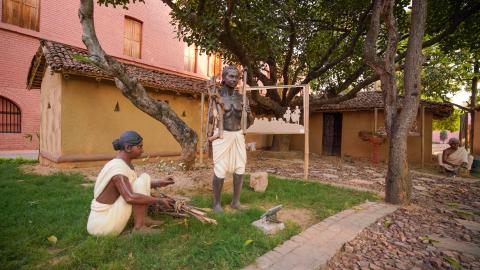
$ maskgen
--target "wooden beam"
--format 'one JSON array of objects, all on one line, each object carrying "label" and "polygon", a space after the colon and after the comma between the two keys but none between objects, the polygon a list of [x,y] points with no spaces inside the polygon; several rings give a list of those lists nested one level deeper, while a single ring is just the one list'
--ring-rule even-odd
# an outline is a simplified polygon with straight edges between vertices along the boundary
[{"label": "wooden beam", "polygon": [[304,155],[304,179],[307,180],[309,175],[308,176],[309,164],[309,98],[310,86],[307,84],[304,88],[304,99],[303,97],[304,103],[304,125],[305,139],[304,146],[305,144]]},{"label": "wooden beam", "polygon": [[375,108],[374,111],[374,128],[373,132],[375,133],[377,132],[378,124],[378,108]]},{"label": "wooden beam", "polygon": [[200,127],[201,125],[200,132],[200,164],[203,164],[203,152],[204,144],[203,146],[204,140],[203,136],[204,132],[204,105],[205,95],[203,92],[201,95],[200,121]]},{"label": "wooden beam", "polygon": [[420,109],[421,111],[421,166],[423,169],[424,165],[425,145],[425,107],[423,104]]}]

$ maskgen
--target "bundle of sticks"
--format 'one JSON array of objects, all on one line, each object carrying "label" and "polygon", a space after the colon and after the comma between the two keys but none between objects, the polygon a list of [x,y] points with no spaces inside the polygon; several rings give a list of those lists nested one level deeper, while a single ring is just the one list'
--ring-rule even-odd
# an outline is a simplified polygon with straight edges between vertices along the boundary
[{"label": "bundle of sticks", "polygon": [[[224,104],[217,87],[216,76],[212,76],[212,77],[208,84],[208,94],[209,98],[208,105],[207,127],[206,129],[207,137],[206,135],[207,140],[207,144],[217,139],[223,139],[223,122],[224,108]],[[218,133],[214,133],[216,128],[218,128]]]},{"label": "bundle of sticks", "polygon": [[162,193],[158,197],[169,199],[170,203],[170,207],[166,208],[160,204],[152,205],[149,210],[154,213],[161,213],[170,215],[176,217],[186,217],[191,216],[197,219],[203,223],[213,224],[217,225],[217,221],[206,216],[206,210],[192,206],[188,205],[185,200],[177,200],[173,198]]}]

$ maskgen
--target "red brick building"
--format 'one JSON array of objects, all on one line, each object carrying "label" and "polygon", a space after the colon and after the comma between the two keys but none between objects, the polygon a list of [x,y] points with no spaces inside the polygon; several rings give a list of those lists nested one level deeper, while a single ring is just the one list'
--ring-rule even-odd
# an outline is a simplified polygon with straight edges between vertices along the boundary
[{"label": "red brick building", "polygon": [[[0,27],[0,48],[2,52],[0,59],[0,150],[25,150],[38,149],[38,138],[40,115],[40,96],[39,89],[26,90],[29,67],[42,39],[65,43],[76,47],[85,48],[81,40],[81,26],[77,15],[80,1],[64,0],[53,1],[41,0],[3,0],[0,9],[1,18]],[[105,51],[111,55],[135,65],[154,68],[183,77],[205,78],[219,72],[220,62],[219,58],[199,55],[194,46],[188,47],[176,38],[173,27],[170,23],[169,8],[159,1],[147,0],[145,4],[139,3],[130,5],[128,9],[95,6],[95,21],[97,34]]]}]

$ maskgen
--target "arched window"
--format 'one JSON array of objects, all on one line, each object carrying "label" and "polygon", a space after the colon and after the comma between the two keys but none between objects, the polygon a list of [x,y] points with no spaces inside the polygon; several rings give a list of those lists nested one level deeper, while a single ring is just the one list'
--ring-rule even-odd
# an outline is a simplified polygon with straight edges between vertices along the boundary
[{"label": "arched window", "polygon": [[9,99],[8,99],[0,95],[0,133],[21,133],[21,111],[19,107]]}]

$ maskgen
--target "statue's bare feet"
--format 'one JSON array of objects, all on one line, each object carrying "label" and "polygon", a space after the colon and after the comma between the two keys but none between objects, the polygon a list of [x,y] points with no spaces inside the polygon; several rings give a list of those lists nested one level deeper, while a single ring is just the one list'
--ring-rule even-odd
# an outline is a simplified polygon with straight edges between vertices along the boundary
[{"label": "statue's bare feet", "polygon": [[230,205],[231,208],[238,210],[244,209],[239,202],[232,202]]},{"label": "statue's bare feet", "polygon": [[213,207],[213,211],[216,213],[223,213],[223,209],[220,204],[215,205]]},{"label": "statue's bare feet", "polygon": [[145,226],[149,227],[150,226],[158,226],[164,224],[164,221],[160,220],[156,220],[149,217],[148,217],[146,218],[145,219]]}]

